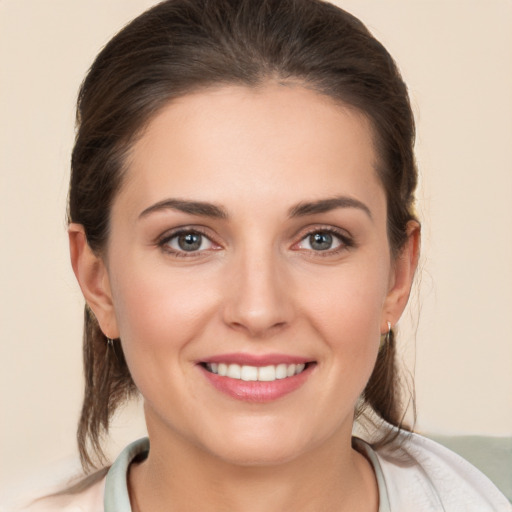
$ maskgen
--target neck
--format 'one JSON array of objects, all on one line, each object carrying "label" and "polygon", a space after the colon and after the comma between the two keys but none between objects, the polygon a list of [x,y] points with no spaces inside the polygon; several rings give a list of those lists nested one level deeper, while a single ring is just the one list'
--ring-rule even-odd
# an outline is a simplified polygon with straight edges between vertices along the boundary
[{"label": "neck", "polygon": [[203,451],[194,445],[167,439],[163,442],[151,438],[151,449],[147,461],[132,466],[129,476],[129,486],[133,512],[179,512],[191,510],[200,510],[206,512],[234,511],[247,512],[280,512],[287,510],[310,512],[321,510],[327,512],[376,512],[378,508],[378,492],[375,477],[370,464],[362,455],[352,449],[349,435],[330,440],[316,449],[283,463],[269,465],[249,466],[229,463]]}]

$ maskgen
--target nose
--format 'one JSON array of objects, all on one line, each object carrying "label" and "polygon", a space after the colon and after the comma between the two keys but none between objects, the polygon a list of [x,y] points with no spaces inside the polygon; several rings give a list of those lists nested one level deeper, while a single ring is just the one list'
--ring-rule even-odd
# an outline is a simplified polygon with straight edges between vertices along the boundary
[{"label": "nose", "polygon": [[290,324],[293,316],[294,310],[291,298],[291,283],[280,259],[269,252],[247,250],[244,255],[240,255],[236,263],[232,268],[223,312],[224,321],[230,328],[243,332],[251,338],[263,338],[268,337],[285,328]]}]

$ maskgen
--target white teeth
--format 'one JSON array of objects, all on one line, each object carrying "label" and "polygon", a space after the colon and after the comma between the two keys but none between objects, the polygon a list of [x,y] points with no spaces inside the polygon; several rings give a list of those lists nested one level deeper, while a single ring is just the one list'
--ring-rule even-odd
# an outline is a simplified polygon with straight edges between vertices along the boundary
[{"label": "white teeth", "polygon": [[218,363],[208,363],[206,366],[208,370],[220,376],[246,381],[261,381],[268,382],[293,376],[299,374],[304,370],[306,365],[304,363],[298,364],[282,364],[259,367],[245,365],[241,366],[237,364]]},{"label": "white teeth", "polygon": [[248,366],[243,365],[241,369],[241,377],[240,375],[241,380],[248,381],[257,381],[258,379],[258,367]]},{"label": "white teeth", "polygon": [[274,381],[276,378],[276,370],[275,366],[266,366],[264,367],[260,367],[258,370],[258,380],[261,381]]},{"label": "white teeth", "polygon": [[283,379],[287,377],[287,365],[285,364],[278,364],[276,368],[276,379]]},{"label": "white teeth", "polygon": [[240,379],[241,377],[241,367],[237,364],[230,364],[228,367],[226,375],[228,377],[236,379]]}]

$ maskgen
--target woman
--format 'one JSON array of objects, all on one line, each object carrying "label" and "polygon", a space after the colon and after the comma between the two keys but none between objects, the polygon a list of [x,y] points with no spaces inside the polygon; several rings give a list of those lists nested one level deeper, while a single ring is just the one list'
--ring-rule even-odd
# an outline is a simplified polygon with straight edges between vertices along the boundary
[{"label": "woman", "polygon": [[[98,56],[82,86],[78,107],[78,133],[73,153],[69,203],[69,233],[72,265],[86,301],[84,344],[86,387],[78,438],[84,469],[102,464],[101,439],[117,406],[137,391],[142,395],[149,438],[128,446],[109,471],[33,505],[50,511],[81,505],[83,510],[132,511],[185,510],[315,510],[358,511],[510,510],[508,503],[485,477],[452,453],[414,434],[407,434],[399,393],[393,328],[405,309],[418,260],[420,229],[413,210],[416,175],[413,151],[414,124],[406,89],[389,54],[357,19],[327,3],[310,0],[170,0],[151,9],[123,29]],[[364,414],[376,425],[372,444],[351,437],[355,417]]]}]

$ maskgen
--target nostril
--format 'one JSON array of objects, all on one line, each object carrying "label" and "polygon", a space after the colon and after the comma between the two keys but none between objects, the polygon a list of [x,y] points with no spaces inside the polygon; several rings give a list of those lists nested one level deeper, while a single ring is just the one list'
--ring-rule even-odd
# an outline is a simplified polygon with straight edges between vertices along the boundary
[{"label": "nostril", "polygon": [[289,322],[282,321],[278,322],[266,321],[262,318],[257,319],[253,318],[250,318],[245,321],[237,321],[229,322],[228,325],[237,331],[244,332],[251,337],[266,337],[274,335],[278,332],[286,328]]}]

